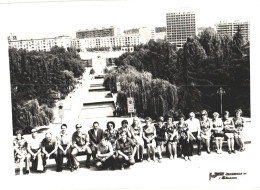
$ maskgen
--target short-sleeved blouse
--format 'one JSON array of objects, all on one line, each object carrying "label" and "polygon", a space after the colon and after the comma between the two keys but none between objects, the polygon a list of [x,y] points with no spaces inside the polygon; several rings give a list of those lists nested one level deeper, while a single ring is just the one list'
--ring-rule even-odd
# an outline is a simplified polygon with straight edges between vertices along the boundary
[{"label": "short-sleeved blouse", "polygon": [[114,129],[111,131],[107,129],[104,131],[104,136],[112,145],[116,145],[115,144],[117,137],[117,130]]},{"label": "short-sleeved blouse", "polygon": [[154,134],[154,133],[156,130],[154,125],[152,124],[149,126],[145,125],[143,128],[144,135],[148,138],[151,138]]},{"label": "short-sleeved blouse", "polygon": [[208,134],[210,131],[211,125],[211,121],[208,119],[205,121],[200,120],[201,133],[204,134]]},{"label": "short-sleeved blouse", "polygon": [[22,137],[21,139],[15,138],[13,143],[15,147],[21,151],[26,151],[27,141]]},{"label": "short-sleeved blouse", "polygon": [[219,118],[216,120],[212,120],[212,125],[214,129],[219,129],[220,130],[222,128],[223,124],[222,120]]},{"label": "short-sleeved blouse", "polygon": [[177,122],[176,127],[180,136],[180,139],[186,140],[188,137],[188,133],[189,129],[187,124],[185,123],[184,122],[182,126],[181,127],[179,122],[178,124]]},{"label": "short-sleeved blouse", "polygon": [[132,133],[136,136],[140,136],[142,129],[143,128],[139,125],[134,125],[136,126],[132,125],[131,125],[130,129]]},{"label": "short-sleeved blouse", "polygon": [[238,131],[242,131],[244,127],[244,118],[241,117],[239,118],[234,117],[233,120],[235,127],[237,130]]},{"label": "short-sleeved blouse", "polygon": [[162,125],[160,128],[158,124],[155,124],[156,132],[156,140],[165,140],[165,135],[166,129],[165,125]]}]

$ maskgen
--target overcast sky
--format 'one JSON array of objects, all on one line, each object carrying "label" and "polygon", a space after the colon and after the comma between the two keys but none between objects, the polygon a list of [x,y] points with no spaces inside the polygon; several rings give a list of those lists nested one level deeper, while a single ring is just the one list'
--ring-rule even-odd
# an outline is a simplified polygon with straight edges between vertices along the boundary
[{"label": "overcast sky", "polygon": [[[185,7],[189,7],[196,12],[196,17],[197,27],[206,26],[212,26],[216,23],[223,20],[231,21],[240,20],[245,20],[250,21],[254,13],[255,3],[260,1],[254,0],[213,0],[181,0],[152,0],[154,1],[135,0],[121,1],[123,0],[109,1],[81,1],[32,3],[10,3],[11,1],[4,0],[7,4],[0,5],[2,9],[0,14],[2,14],[1,18],[4,23],[4,31],[7,35],[11,33],[19,38],[29,38],[52,37],[63,34],[73,36],[75,36],[75,32],[80,29],[86,29],[113,26],[117,26],[124,29],[146,26],[166,26],[166,12],[173,12],[176,8]],[[23,0],[13,0],[18,2]]]}]

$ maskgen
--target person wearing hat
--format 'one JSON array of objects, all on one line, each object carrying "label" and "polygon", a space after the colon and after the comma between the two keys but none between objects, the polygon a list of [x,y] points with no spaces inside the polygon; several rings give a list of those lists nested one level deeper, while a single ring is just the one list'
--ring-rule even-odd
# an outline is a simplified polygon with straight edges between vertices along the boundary
[{"label": "person wearing hat", "polygon": [[66,124],[62,124],[61,127],[61,131],[56,137],[58,146],[57,157],[57,172],[61,172],[62,171],[63,159],[65,157],[67,157],[68,161],[67,164],[70,169],[71,167],[71,139],[67,132],[66,133],[67,127],[67,125]]},{"label": "person wearing hat", "polygon": [[200,127],[201,131],[200,136],[201,134],[202,142],[206,145],[207,153],[210,154],[210,142],[212,126],[212,121],[208,118],[208,114],[206,110],[203,110],[201,113]]},{"label": "person wearing hat", "polygon": [[99,124],[96,120],[93,124],[93,128],[88,131],[90,142],[90,146],[92,153],[93,160],[96,160],[97,148],[98,145],[103,137],[104,133],[104,131],[103,130],[99,128]]},{"label": "person wearing hat", "polygon": [[72,145],[71,160],[72,162],[71,171],[78,170],[80,164],[76,157],[79,154],[77,153],[82,153],[87,154],[86,165],[87,168],[90,168],[90,160],[92,152],[89,146],[89,138],[88,133],[83,132],[81,131],[82,125],[78,124],[76,124],[76,131],[73,133],[72,138]]},{"label": "person wearing hat", "polygon": [[241,109],[237,109],[236,111],[235,109],[235,114],[236,114],[234,118],[233,117],[233,121],[235,126],[236,131],[235,134],[235,140],[237,144],[239,147],[239,151],[241,151],[241,152],[245,150],[244,143],[244,134],[243,130],[244,128],[244,124],[245,122],[243,117],[242,116],[243,113]]},{"label": "person wearing hat", "polygon": [[[26,157],[27,153],[26,146],[27,146],[27,142],[23,137],[22,130],[17,130],[15,134],[16,134],[16,138],[15,138],[13,143],[14,147],[15,155],[15,159],[16,163],[19,163],[20,173],[20,175],[23,175],[23,163]],[[25,167],[27,172],[27,170],[29,170],[30,165],[27,164],[27,161]]]},{"label": "person wearing hat", "polygon": [[[28,154],[26,156],[26,164],[29,165],[30,165],[30,160],[32,160],[32,170],[40,172],[43,172],[43,164],[41,150],[41,141],[38,137],[37,135],[37,131],[36,129],[32,129],[31,131],[32,135],[31,139],[28,141],[27,148]],[[30,172],[30,170],[28,168],[26,171],[26,174],[29,174]]]},{"label": "person wearing hat", "polygon": [[[200,130],[201,132],[200,127],[200,122],[196,117],[195,119],[195,114],[194,112],[190,112],[189,115],[189,119],[188,119],[184,122],[186,123],[188,127],[190,132],[191,132],[192,136],[189,140],[190,140],[192,144],[191,148],[192,146],[192,153],[193,151],[193,145],[195,141],[197,142],[198,150],[198,155],[201,155],[201,143]],[[194,137],[196,138],[191,138]]]},{"label": "person wearing hat", "polygon": [[212,115],[213,117],[212,121],[213,129],[212,127],[213,136],[214,136],[217,149],[217,154],[222,154],[222,147],[224,136],[224,132],[223,130],[224,128],[222,119],[219,118],[219,114],[216,112],[215,111]]},{"label": "person wearing hat", "polygon": [[145,146],[147,149],[147,153],[148,157],[147,160],[149,163],[151,159],[150,152],[152,152],[152,160],[155,161],[156,161],[155,152],[156,144],[155,139],[156,135],[156,131],[155,127],[152,123],[152,121],[150,117],[146,117],[145,119],[145,123],[146,123],[144,127],[143,128],[143,137],[145,145]]},{"label": "person wearing hat", "polygon": [[131,126],[130,125],[130,129],[132,140],[136,143],[137,147],[136,156],[136,161],[142,162],[143,160],[144,143],[142,136],[142,134],[143,130],[138,117],[133,117],[133,122]]},{"label": "person wearing hat", "polygon": [[[57,163],[57,151],[58,147],[56,139],[52,138],[52,134],[49,132],[48,131],[45,135],[45,138],[43,139],[41,144],[43,156],[43,164],[44,170],[42,171],[46,172],[47,159],[48,160],[52,158],[54,158],[57,166],[58,166]],[[58,172],[58,167],[57,170]]]}]

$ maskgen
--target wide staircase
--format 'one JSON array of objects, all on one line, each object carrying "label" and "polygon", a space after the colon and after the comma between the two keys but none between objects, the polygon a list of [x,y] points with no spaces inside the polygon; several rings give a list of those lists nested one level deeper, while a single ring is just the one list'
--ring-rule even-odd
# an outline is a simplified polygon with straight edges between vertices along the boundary
[{"label": "wide staircase", "polygon": [[100,118],[109,117],[113,116],[113,113],[115,109],[115,104],[113,96],[111,92],[110,91],[106,91],[104,86],[103,85],[104,78],[96,78],[94,77],[91,81],[89,91],[86,97],[83,101],[83,107],[79,116],[79,119],[96,118]]}]

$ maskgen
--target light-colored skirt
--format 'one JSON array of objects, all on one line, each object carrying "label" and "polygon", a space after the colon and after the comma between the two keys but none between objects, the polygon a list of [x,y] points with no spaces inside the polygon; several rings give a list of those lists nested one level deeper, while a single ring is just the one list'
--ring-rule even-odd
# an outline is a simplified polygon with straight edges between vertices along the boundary
[{"label": "light-colored skirt", "polygon": [[234,133],[225,133],[225,136],[228,138],[234,138]]},{"label": "light-colored skirt", "polygon": [[211,134],[211,132],[207,132],[205,133],[201,133],[201,138],[208,140],[210,140]]},{"label": "light-colored skirt", "polygon": [[138,144],[136,145],[139,145],[144,146],[144,142],[143,138],[139,136],[135,136],[135,140],[133,137],[134,142]]},{"label": "light-colored skirt", "polygon": [[244,132],[243,131],[239,131],[237,132],[233,135],[237,138],[244,138]]}]

